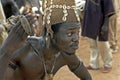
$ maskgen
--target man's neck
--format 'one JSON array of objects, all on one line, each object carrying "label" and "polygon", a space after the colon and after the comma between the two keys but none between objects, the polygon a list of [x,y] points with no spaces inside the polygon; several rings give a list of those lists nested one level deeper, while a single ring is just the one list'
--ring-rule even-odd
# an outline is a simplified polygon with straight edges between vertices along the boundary
[{"label": "man's neck", "polygon": [[53,58],[55,54],[59,53],[57,52],[61,52],[60,51],[53,43],[52,41],[51,44],[50,43],[49,48],[44,48],[43,50],[43,54],[45,58],[45,59],[49,60]]}]

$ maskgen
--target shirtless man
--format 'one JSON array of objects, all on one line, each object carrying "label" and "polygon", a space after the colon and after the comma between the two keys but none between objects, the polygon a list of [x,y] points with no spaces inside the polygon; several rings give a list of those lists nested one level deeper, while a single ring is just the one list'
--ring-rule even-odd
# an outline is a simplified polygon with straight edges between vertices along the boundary
[{"label": "shirtless man", "polygon": [[[52,6],[58,4],[57,10],[56,7],[55,7],[49,10],[51,11],[52,10],[53,11],[50,19],[49,18],[46,18],[50,15],[44,15],[44,17],[45,21],[49,22],[49,20],[50,20],[50,24],[48,23],[47,22],[44,30],[44,34],[40,37],[29,37],[28,39],[22,47],[14,52],[5,75],[5,80],[13,80],[11,79],[18,80],[53,80],[53,77],[59,69],[65,65],[67,65],[71,72],[73,72],[76,76],[82,80],[92,80],[90,75],[86,68],[85,67],[82,61],[79,60],[75,54],[76,49],[78,49],[79,38],[79,34],[80,24],[72,7],[75,3],[74,4],[74,0],[71,0],[71,2],[68,0],[53,0],[53,3],[52,0],[51,0]],[[64,13],[63,14],[63,9],[64,9],[69,12]],[[62,9],[60,6],[60,5],[64,7]],[[67,9],[65,7],[71,7]],[[66,17],[65,14],[68,14]],[[46,11],[44,14],[47,13]],[[51,26],[48,25],[52,24]],[[49,14],[52,12],[48,13]],[[59,18],[58,16],[59,14]]]}]

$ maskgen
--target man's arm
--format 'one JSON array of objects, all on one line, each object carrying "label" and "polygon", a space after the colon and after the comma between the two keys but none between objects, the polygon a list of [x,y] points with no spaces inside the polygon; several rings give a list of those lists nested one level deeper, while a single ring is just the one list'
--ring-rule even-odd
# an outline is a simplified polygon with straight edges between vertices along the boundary
[{"label": "man's arm", "polygon": [[103,22],[104,22],[101,28],[101,34],[103,35],[108,31],[109,27],[109,18],[110,17],[106,16]]},{"label": "man's arm", "polygon": [[76,76],[80,78],[80,80],[92,80],[92,79],[89,73],[85,67],[82,61],[81,62],[75,54],[70,54],[64,53],[62,54],[69,68]]},{"label": "man's arm", "polygon": [[[12,80],[13,78],[14,76],[15,78],[14,73],[19,66],[19,62],[22,58],[28,54],[31,48],[30,43],[27,41],[22,45],[23,46],[13,52],[10,57],[10,58],[5,56],[4,58],[8,59],[3,61],[3,62],[7,62],[5,61],[9,62],[7,63],[7,67],[4,73],[4,75],[3,80]],[[5,65],[5,63],[1,64],[4,65]],[[2,75],[3,75],[3,74],[2,73]],[[1,79],[0,78],[0,80],[1,80]]]},{"label": "man's arm", "polygon": [[103,35],[108,31],[109,27],[109,18],[113,15],[115,14],[114,6],[113,5],[113,1],[111,0],[103,0],[102,3],[103,8],[102,6],[102,8],[104,17],[103,21],[104,19],[103,24],[101,30],[101,34]]},{"label": "man's arm", "polygon": [[8,65],[10,59],[13,52],[19,48],[21,45],[22,47],[22,45],[25,41],[27,38],[28,34],[26,33],[25,32],[23,29],[19,30],[18,28],[19,28],[17,25],[16,28],[15,26],[11,32],[10,32],[8,37],[0,50],[1,57],[0,58],[0,79],[3,80],[4,73]]},{"label": "man's arm", "polygon": [[[9,62],[11,58],[12,53],[16,50],[21,47],[24,42],[26,41],[27,37],[29,34],[28,32],[32,33],[31,32],[32,27],[27,25],[28,22],[23,21],[26,23],[23,25],[22,26],[22,22],[20,25],[18,21],[17,25],[16,23],[14,28],[13,26],[13,28],[10,32],[8,36],[0,50],[0,55],[1,53],[0,60],[0,80],[4,80],[4,78],[5,72],[8,66]],[[30,32],[29,30],[30,28]]]},{"label": "man's arm", "polygon": [[4,80],[12,80],[12,79],[14,75],[14,69],[13,69],[9,67],[8,67],[5,73]]}]

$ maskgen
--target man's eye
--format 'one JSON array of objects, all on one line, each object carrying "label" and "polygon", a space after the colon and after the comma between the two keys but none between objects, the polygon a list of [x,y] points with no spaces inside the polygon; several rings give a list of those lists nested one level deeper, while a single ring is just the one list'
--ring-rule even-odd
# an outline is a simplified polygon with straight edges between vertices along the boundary
[{"label": "man's eye", "polygon": [[71,31],[70,33],[67,33],[68,38],[69,37],[72,36],[72,35]]}]

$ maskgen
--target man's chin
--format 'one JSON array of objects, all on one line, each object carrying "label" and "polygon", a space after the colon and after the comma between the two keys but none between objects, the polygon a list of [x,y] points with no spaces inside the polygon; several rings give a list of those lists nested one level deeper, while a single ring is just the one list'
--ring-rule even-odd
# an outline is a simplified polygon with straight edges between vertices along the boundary
[{"label": "man's chin", "polygon": [[68,54],[73,54],[77,51],[75,50],[70,50],[66,51],[62,51]]}]

